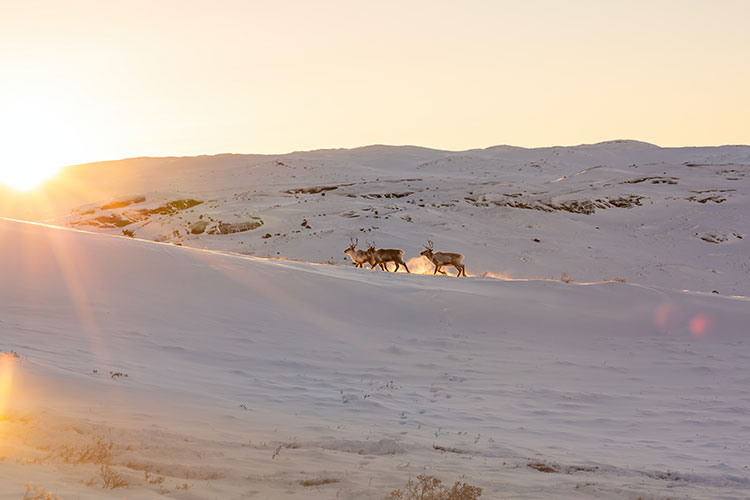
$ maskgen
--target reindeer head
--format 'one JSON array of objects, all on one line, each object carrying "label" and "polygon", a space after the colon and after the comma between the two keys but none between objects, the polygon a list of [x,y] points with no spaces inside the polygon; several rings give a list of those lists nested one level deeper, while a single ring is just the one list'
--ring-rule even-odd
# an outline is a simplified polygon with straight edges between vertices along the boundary
[{"label": "reindeer head", "polygon": [[358,238],[355,240],[350,237],[350,246],[344,250],[344,253],[347,254],[354,251],[358,243]]},{"label": "reindeer head", "polygon": [[425,250],[424,250],[419,254],[423,256],[424,256],[429,259],[431,259],[433,254],[433,245],[434,247],[432,240],[428,240],[428,245],[424,246]]},{"label": "reindeer head", "polygon": [[367,248],[367,252],[371,254],[375,251],[376,248],[374,240],[372,243],[366,242]]}]

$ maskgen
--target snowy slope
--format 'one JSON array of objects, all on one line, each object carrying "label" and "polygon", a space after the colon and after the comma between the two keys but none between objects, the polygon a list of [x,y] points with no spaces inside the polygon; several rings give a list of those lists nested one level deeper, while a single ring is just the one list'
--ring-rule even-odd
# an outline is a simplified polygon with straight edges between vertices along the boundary
[{"label": "snowy slope", "polygon": [[[423,471],[451,482],[460,479],[484,488],[484,498],[745,498],[750,487],[750,401],[749,300],[619,282],[594,284],[421,276],[364,271],[346,267],[252,258],[0,219],[0,349],[21,356],[0,358],[0,485],[0,500],[21,498],[26,480],[45,487],[66,499],[139,498],[379,498]],[[106,462],[130,484],[126,489],[102,490],[102,467],[82,453],[97,443],[114,443]],[[300,480],[337,480],[320,486],[304,486]]]},{"label": "snowy slope", "polygon": [[636,141],[614,141],[592,145],[530,149],[502,146],[458,153],[413,147],[372,146],[349,150],[322,150],[274,156],[250,155],[224,155],[189,158],[145,158],[72,167],[45,191],[57,209],[48,211],[52,223],[101,232],[259,256],[351,265],[342,252],[351,237],[405,250],[408,258],[416,258],[429,237],[439,250],[464,252],[469,273],[490,273],[523,278],[559,278],[564,273],[579,282],[620,279],[643,284],[731,295],[750,295],[750,227],[746,219],[750,209],[750,147],[664,148]]}]

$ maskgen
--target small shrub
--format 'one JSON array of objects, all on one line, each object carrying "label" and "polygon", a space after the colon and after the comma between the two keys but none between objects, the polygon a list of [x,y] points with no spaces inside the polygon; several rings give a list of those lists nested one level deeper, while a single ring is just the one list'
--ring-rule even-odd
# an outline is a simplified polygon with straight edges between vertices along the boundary
[{"label": "small shrub", "polygon": [[442,484],[441,480],[433,476],[423,475],[418,475],[415,482],[411,477],[403,490],[399,489],[391,491],[385,498],[385,500],[475,500],[482,495],[482,488],[462,483],[457,481],[450,489]]},{"label": "small shrub", "polygon": [[46,491],[43,487],[34,487],[31,483],[25,483],[26,491],[21,500],[64,500],[58,496],[53,496],[50,492]]},{"label": "small shrub", "polygon": [[151,475],[148,471],[144,471],[145,479],[149,484],[158,484],[160,485],[164,483],[165,479],[165,477],[160,475],[154,476]]},{"label": "small shrub", "polygon": [[79,448],[65,445],[55,450],[50,451],[46,456],[34,460],[35,463],[42,463],[59,460],[65,463],[72,464],[88,464],[86,463],[101,464],[110,463],[112,456],[112,450],[114,443],[98,439],[96,442]]},{"label": "small shrub", "polygon": [[108,463],[106,463],[101,465],[100,474],[102,481],[102,487],[105,489],[114,489],[128,486],[128,482],[122,477],[123,476],[110,468]]}]

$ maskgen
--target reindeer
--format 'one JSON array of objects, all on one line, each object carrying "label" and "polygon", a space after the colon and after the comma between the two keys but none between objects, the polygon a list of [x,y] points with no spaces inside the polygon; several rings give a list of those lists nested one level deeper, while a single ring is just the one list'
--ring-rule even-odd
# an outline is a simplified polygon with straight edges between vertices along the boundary
[{"label": "reindeer", "polygon": [[351,245],[343,252],[349,256],[357,268],[362,268],[365,263],[373,264],[374,260],[372,256],[368,250],[355,250],[358,243],[358,237],[356,241],[350,238]]},{"label": "reindeer", "polygon": [[428,239],[428,244],[420,254],[432,262],[435,266],[434,275],[438,272],[445,274],[440,268],[443,266],[452,266],[458,271],[457,278],[462,275],[466,278],[465,267],[462,262],[464,257],[461,253],[438,252],[434,252],[433,247],[434,246],[432,241]]},{"label": "reindeer", "polygon": [[394,262],[396,266],[394,272],[398,272],[399,265],[403,265],[407,272],[410,273],[408,267],[403,258],[404,251],[400,249],[375,249],[375,241],[368,248],[368,252],[375,261],[371,265],[371,269],[378,265],[383,269],[388,272],[387,262]]}]

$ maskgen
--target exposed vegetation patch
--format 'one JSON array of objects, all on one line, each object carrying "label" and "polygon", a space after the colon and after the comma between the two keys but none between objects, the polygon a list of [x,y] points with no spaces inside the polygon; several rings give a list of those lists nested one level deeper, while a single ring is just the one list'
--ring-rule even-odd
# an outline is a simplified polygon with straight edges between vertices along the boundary
[{"label": "exposed vegetation patch", "polygon": [[580,465],[560,466],[560,464],[543,462],[539,461],[540,462],[529,462],[526,466],[540,472],[549,473],[561,473],[572,474],[578,472],[595,472],[600,468]]},{"label": "exposed vegetation patch", "polygon": [[527,467],[534,469],[540,472],[549,473],[559,473],[560,471],[558,464],[549,464],[542,462],[531,462],[527,464]]},{"label": "exposed vegetation patch", "polygon": [[[76,221],[71,221],[70,225],[74,227],[87,226],[91,226],[104,229],[121,228],[129,225],[133,223],[145,220],[154,215],[172,215],[203,203],[203,201],[191,199],[179,199],[152,209],[147,209],[127,210],[122,214],[108,214]],[[130,204],[145,201],[145,197],[136,197],[125,200],[118,200],[105,205],[101,208],[107,210],[121,208]],[[81,215],[95,212],[79,212]]]},{"label": "exposed vegetation patch", "polygon": [[329,484],[338,483],[339,481],[338,479],[328,478],[316,480],[304,480],[300,481],[300,484],[305,487],[319,486]]},{"label": "exposed vegetation patch", "polygon": [[468,202],[474,206],[481,207],[487,207],[492,205],[548,212],[563,211],[587,215],[595,213],[597,209],[620,208],[631,208],[635,206],[641,206],[645,197],[631,194],[611,198],[579,199],[555,201],[551,199],[515,199],[489,200],[484,196],[478,199],[470,198],[463,198]]},{"label": "exposed vegetation patch", "polygon": [[482,492],[482,488],[470,485],[464,482],[457,482],[450,488],[444,485],[441,480],[433,476],[421,474],[417,476],[416,481],[410,478],[404,488],[391,491],[385,498],[385,500],[475,500],[481,496]]},{"label": "exposed vegetation patch", "polygon": [[132,220],[116,215],[103,215],[98,217],[71,222],[71,225],[75,227],[82,226],[92,226],[102,228],[122,228],[132,223]]},{"label": "exposed vegetation patch", "polygon": [[728,236],[724,234],[718,233],[705,233],[701,234],[699,233],[695,233],[695,236],[699,237],[700,239],[709,243],[719,244],[724,243],[728,240]]},{"label": "exposed vegetation patch", "polygon": [[263,220],[251,220],[249,221],[240,222],[232,223],[224,223],[220,222],[218,226],[218,232],[221,234],[232,234],[257,229],[263,225]]},{"label": "exposed vegetation patch", "polygon": [[679,179],[680,178],[672,177],[651,176],[649,177],[644,177],[623,182],[623,184],[636,184],[645,182],[649,182],[652,184],[677,184]]},{"label": "exposed vegetation patch", "polygon": [[123,208],[132,204],[140,203],[146,201],[146,196],[135,196],[133,197],[119,198],[101,206],[101,209],[105,210],[109,210]]},{"label": "exposed vegetation patch", "polygon": [[363,194],[359,196],[366,199],[394,198],[402,198],[414,194],[414,191],[406,191],[408,192],[394,193],[377,193]]},{"label": "exposed vegetation patch", "polygon": [[470,452],[469,451],[456,448],[448,447],[444,447],[439,445],[433,444],[433,449],[434,449],[438,451],[451,453],[462,454],[467,454]]},{"label": "exposed vegetation patch", "polygon": [[152,215],[171,215],[184,210],[194,207],[203,203],[202,201],[191,199],[180,199],[165,204],[153,209],[147,209],[137,210],[136,212],[140,214],[149,216]]},{"label": "exposed vegetation patch", "polygon": [[204,220],[200,220],[195,222],[190,226],[190,232],[193,234],[200,234],[204,233],[209,224],[209,222]]},{"label": "exposed vegetation patch", "polygon": [[705,197],[697,196],[691,196],[685,199],[687,200],[704,204],[708,202],[719,203],[726,201],[726,198],[722,197],[719,195],[713,195]]},{"label": "exposed vegetation patch", "polygon": [[326,191],[330,191],[338,189],[338,186],[317,186],[313,187],[301,188],[291,189],[283,192],[289,194],[316,194],[321,193]]}]

